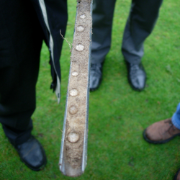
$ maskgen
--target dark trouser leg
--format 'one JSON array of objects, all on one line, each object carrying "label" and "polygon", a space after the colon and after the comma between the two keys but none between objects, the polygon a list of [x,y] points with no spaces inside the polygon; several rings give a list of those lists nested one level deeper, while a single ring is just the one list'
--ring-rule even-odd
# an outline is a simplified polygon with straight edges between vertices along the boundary
[{"label": "dark trouser leg", "polygon": [[116,0],[94,0],[93,9],[93,26],[92,45],[91,64],[101,63],[103,62],[107,53],[109,52],[111,44],[111,35],[113,18],[114,8]]},{"label": "dark trouser leg", "polygon": [[0,33],[0,122],[2,123],[4,131],[6,135],[13,145],[20,144],[24,142],[30,137],[32,126],[31,116],[35,109],[35,87],[37,79],[39,67],[39,61],[40,51],[42,43],[42,31],[32,5],[29,0],[25,2],[22,0],[2,0],[0,3],[0,26],[1,24]]},{"label": "dark trouser leg", "polygon": [[144,53],[143,44],[145,40],[150,34],[152,31],[158,17],[159,11],[160,5],[161,7],[162,0],[132,0],[132,2],[130,14],[125,28],[122,46],[122,52],[126,61],[136,64],[140,63],[142,57]]}]

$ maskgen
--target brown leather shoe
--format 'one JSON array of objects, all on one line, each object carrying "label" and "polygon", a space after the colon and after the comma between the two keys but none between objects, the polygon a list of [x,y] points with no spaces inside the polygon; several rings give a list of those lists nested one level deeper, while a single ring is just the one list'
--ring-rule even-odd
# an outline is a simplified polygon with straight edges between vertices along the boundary
[{"label": "brown leather shoe", "polygon": [[160,144],[165,143],[169,141],[175,137],[176,136],[180,135],[180,130],[175,127],[172,123],[171,119],[167,119],[155,123],[150,126],[146,129],[144,130],[143,135],[144,138],[147,142],[155,144]]},{"label": "brown leather shoe", "polygon": [[179,169],[176,174],[174,178],[174,180],[180,180],[180,169]]}]

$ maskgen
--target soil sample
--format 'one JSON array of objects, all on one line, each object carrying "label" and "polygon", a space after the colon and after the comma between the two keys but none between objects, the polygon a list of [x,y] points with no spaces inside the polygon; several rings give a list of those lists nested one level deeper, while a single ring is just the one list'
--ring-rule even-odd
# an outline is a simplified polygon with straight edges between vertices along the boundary
[{"label": "soil sample", "polygon": [[87,143],[88,121],[88,114],[89,92],[89,79],[90,55],[91,51],[90,47],[91,43],[92,25],[92,19],[91,15],[92,9],[92,2],[89,0],[82,0],[78,3],[77,10],[75,28],[71,57],[71,63],[70,68],[68,88],[66,106],[64,122],[63,134],[61,148],[60,164],[60,169],[64,175],[71,176],[77,176],[81,175],[84,171],[86,166],[87,152]]}]

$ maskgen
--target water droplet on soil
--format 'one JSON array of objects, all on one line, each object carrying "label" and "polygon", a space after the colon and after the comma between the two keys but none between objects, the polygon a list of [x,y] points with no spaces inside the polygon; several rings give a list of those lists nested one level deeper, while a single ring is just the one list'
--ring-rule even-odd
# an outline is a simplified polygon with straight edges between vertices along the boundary
[{"label": "water droplet on soil", "polygon": [[72,105],[69,109],[69,112],[72,114],[76,114],[78,112],[78,108],[77,107],[73,105],[73,107]]},{"label": "water droplet on soil", "polygon": [[78,26],[77,29],[77,31],[81,32],[84,31],[84,27],[82,26]]},{"label": "water droplet on soil", "polygon": [[77,96],[78,94],[78,93],[77,89],[74,89],[70,90],[70,95],[73,96]]},{"label": "water droplet on soil", "polygon": [[68,140],[69,142],[74,143],[78,141],[80,137],[78,133],[74,132],[72,132],[68,134]]},{"label": "water droplet on soil", "polygon": [[72,76],[78,76],[78,72],[74,71],[73,73],[72,71]]},{"label": "water droplet on soil", "polygon": [[87,15],[83,14],[79,16],[81,17],[79,18],[85,19],[87,17],[85,16]]},{"label": "water droplet on soil", "polygon": [[76,44],[76,50],[79,51],[83,51],[84,50],[84,46],[82,44],[78,44],[77,46]]}]

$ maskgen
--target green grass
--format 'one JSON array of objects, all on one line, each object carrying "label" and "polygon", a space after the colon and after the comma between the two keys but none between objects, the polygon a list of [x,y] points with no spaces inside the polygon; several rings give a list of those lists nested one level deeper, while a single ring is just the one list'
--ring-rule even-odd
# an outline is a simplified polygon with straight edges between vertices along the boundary
[{"label": "green grass", "polygon": [[[179,167],[180,169],[180,138],[178,137],[166,144],[162,145],[152,145],[145,142],[142,137],[142,133],[145,128],[154,122],[171,117],[179,101],[180,79],[180,32],[180,1],[176,0],[165,0],[162,6],[157,24],[152,34],[145,42],[145,54],[143,58],[143,62],[148,76],[146,89],[142,92],[136,92],[131,89],[127,81],[127,72],[120,49],[124,27],[129,11],[130,1],[126,0],[119,0],[116,4],[112,40],[112,46],[104,64],[103,73],[103,80],[100,87],[97,91],[90,93],[88,156],[87,167],[85,172],[82,176],[74,179],[83,180],[171,180]],[[65,41],[63,48],[61,60],[62,77],[61,92],[61,103],[57,104],[55,95],[49,89],[51,80],[48,62],[49,54],[47,49],[44,44],[41,55],[41,64],[39,77],[37,87],[37,108],[33,116],[34,124],[34,128],[33,133],[43,145],[46,151],[48,163],[45,169],[40,172],[34,172],[30,170],[20,161],[16,151],[11,147],[1,128],[0,131],[0,180],[39,180],[58,179],[67,180],[72,178],[63,176],[59,170],[58,165],[64,113],[69,69],[70,55],[70,50],[68,45]],[[76,4],[75,0],[69,0],[69,19],[67,29],[66,37],[68,41],[72,42],[73,33],[76,9]]]}]

